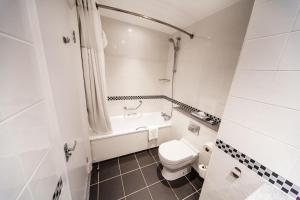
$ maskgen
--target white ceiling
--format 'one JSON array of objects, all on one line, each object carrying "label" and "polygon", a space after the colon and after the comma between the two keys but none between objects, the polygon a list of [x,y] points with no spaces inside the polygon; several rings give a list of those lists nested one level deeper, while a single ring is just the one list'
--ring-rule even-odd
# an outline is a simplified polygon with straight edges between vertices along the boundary
[{"label": "white ceiling", "polygon": [[[98,2],[102,4],[119,8],[135,12],[149,16],[166,22],[172,24],[181,28],[185,28],[194,23],[237,2],[240,0],[98,0]],[[100,9],[101,15],[116,19],[130,23],[142,26],[170,34],[177,32],[173,29],[156,23],[133,16],[114,11],[104,9]]]}]

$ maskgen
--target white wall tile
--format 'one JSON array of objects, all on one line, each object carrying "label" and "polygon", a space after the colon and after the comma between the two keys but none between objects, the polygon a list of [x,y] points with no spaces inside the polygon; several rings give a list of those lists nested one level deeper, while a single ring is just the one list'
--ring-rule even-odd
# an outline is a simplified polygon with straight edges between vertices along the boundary
[{"label": "white wall tile", "polygon": [[42,98],[42,94],[40,90],[41,85],[39,81],[39,71],[36,65],[36,61],[34,56],[33,47],[17,41],[4,37],[0,35],[0,58],[1,62],[0,75],[0,121],[9,116],[31,105]]},{"label": "white wall tile", "polygon": [[[224,108],[237,62],[251,12],[253,1],[241,1],[219,12],[189,26],[187,29],[195,34],[195,39],[191,39],[179,34],[174,34],[172,37],[181,36],[181,47],[178,54],[177,71],[175,75],[175,90],[174,95],[176,99],[199,109],[220,117],[222,116]],[[171,77],[173,54],[172,48],[169,58],[169,63],[167,73],[167,77]],[[171,88],[171,81],[166,86],[166,94],[170,94]],[[205,39],[199,36],[208,36],[212,39]]]},{"label": "white wall tile", "polygon": [[1,162],[0,169],[0,199],[11,200],[15,200],[17,196],[20,192],[26,181],[23,173],[22,166],[17,156],[13,154],[12,155],[4,157],[0,156],[0,164]]},{"label": "white wall tile", "polygon": [[16,37],[27,41],[31,41],[32,36],[31,35],[30,28],[28,28],[30,24],[28,19],[26,7],[26,3],[24,1],[16,0],[1,0],[0,5],[0,32],[2,32]]},{"label": "white wall tile", "polygon": [[275,139],[293,146],[300,149],[300,141],[299,134],[298,130],[300,130],[300,111],[293,110],[258,102],[243,99],[234,97],[229,97],[227,105],[224,114],[224,118],[238,123],[246,127],[248,127],[260,133]]},{"label": "white wall tile", "polygon": [[296,92],[299,88],[300,82],[300,71],[258,71],[238,70],[235,77],[234,82],[231,89],[231,95],[234,96],[246,98],[281,106],[298,110],[300,110],[300,93]]},{"label": "white wall tile", "polygon": [[[262,185],[264,182],[260,177],[250,170],[245,166],[241,164],[237,161],[233,159],[228,155],[216,148],[213,153],[212,157],[207,173],[206,179],[203,188],[201,192],[201,196],[200,200],[217,200],[221,199],[232,200],[237,200],[244,199],[250,194]],[[242,173],[241,178],[237,179],[232,176],[231,172],[236,166],[241,169]]]},{"label": "white wall tile", "polygon": [[0,155],[3,156],[9,155],[13,153],[18,154],[31,152],[43,150],[48,148],[50,144],[48,136],[50,133],[50,129],[47,115],[46,114],[46,105],[42,102],[28,110],[17,116],[13,119],[0,124]]},{"label": "white wall tile", "polygon": [[298,15],[296,22],[294,26],[294,30],[300,30],[300,12],[299,10]]},{"label": "white wall tile", "polygon": [[300,110],[300,93],[298,92],[300,83],[300,71],[278,71],[274,79],[274,87],[269,89],[275,92],[274,93],[273,97],[274,97],[271,102],[274,102],[274,104],[280,105],[294,109]]},{"label": "white wall tile", "polygon": [[[0,124],[0,156],[8,159],[1,159],[1,164],[5,169],[0,170],[3,174],[1,176],[3,181],[0,185],[6,185],[6,187],[10,187],[8,193],[14,194],[18,192],[25,183],[31,176],[41,161],[49,146],[49,140],[48,136],[49,132],[48,118],[46,115],[46,107],[43,103],[39,103],[30,109],[16,116],[12,119],[4,122]],[[7,165],[7,169],[4,164],[6,161]],[[6,175],[10,180],[5,179]],[[8,196],[3,199],[10,199]],[[11,163],[10,161],[14,161],[16,163]],[[6,191],[3,192],[5,195]]]},{"label": "white wall tile", "polygon": [[[298,91],[300,83],[299,62],[299,33],[291,30],[299,30],[299,12],[300,0],[256,0],[255,4],[249,25],[246,39],[232,86],[229,99],[228,98],[218,136],[222,140],[284,177],[299,185],[300,181],[299,165],[300,159],[300,139],[298,131],[300,128],[300,95]],[[237,184],[233,189],[227,193],[229,199],[245,199],[240,197],[240,194],[243,190],[243,186]],[[220,159],[219,170],[223,170],[223,162],[227,162],[225,156],[221,158],[214,158],[215,151],[210,162],[217,162],[213,159]],[[207,179],[210,180],[212,176],[208,173]],[[218,198],[222,195],[218,193]],[[297,14],[298,18],[296,22]]]},{"label": "white wall tile", "polygon": [[281,53],[282,53],[282,49],[286,42],[288,37],[288,34],[281,34],[283,35],[278,35],[270,37],[256,39],[250,40],[245,41],[238,65],[239,68],[258,69],[266,69],[270,70],[273,69],[277,69]]},{"label": "white wall tile", "polygon": [[106,60],[107,90],[109,96],[136,95],[157,95],[162,94],[164,83],[157,79],[163,78],[167,78],[164,76],[165,72],[166,64],[162,62],[155,61],[149,60],[143,60],[136,58],[122,57],[114,55],[106,55]]},{"label": "white wall tile", "polygon": [[228,191],[228,187],[224,186],[222,187],[226,187],[225,192],[224,190],[220,190],[219,185],[216,185],[216,184],[209,181],[210,180],[205,180],[204,184],[201,191],[201,195],[199,200],[225,200],[224,193]]},{"label": "white wall tile", "polygon": [[17,200],[33,200],[32,195],[31,197],[30,191],[26,188],[22,193]]},{"label": "white wall tile", "polygon": [[300,70],[300,59],[299,55],[300,49],[300,31],[295,32],[291,33],[290,34],[290,35],[287,46],[284,52],[282,59],[280,63],[280,69],[289,70]]},{"label": "white wall tile", "polygon": [[300,164],[300,155],[297,160],[292,169],[291,171],[290,169],[289,176],[289,180],[293,182],[294,183],[299,186],[300,184],[300,172],[299,168]]},{"label": "white wall tile", "polygon": [[284,177],[289,177],[289,172],[293,167],[296,162],[298,157],[300,154],[299,150],[277,140],[261,134],[247,128],[241,126],[235,123],[228,120],[223,119],[221,127],[218,136],[220,139],[234,147],[243,153],[254,159]]},{"label": "white wall tile", "polygon": [[281,33],[287,32],[291,31],[297,14],[298,9],[300,5],[299,0],[271,0],[267,1],[262,1],[255,3],[255,4],[249,25],[247,35],[247,39],[252,38],[261,37]]},{"label": "white wall tile", "polygon": [[[168,41],[169,35],[141,27],[131,24],[126,23],[105,17],[102,17],[102,24],[108,39],[108,45],[105,49],[106,72],[107,84],[107,91],[109,96],[130,95],[159,95],[163,94],[164,82],[158,80],[160,79],[165,78],[171,78],[165,76],[166,71],[169,47],[169,43]],[[108,106],[110,115],[123,115],[123,107],[131,104],[136,105],[137,101],[127,102],[119,102],[109,102]],[[162,111],[162,107],[156,104],[156,100],[146,100],[139,111],[142,112],[147,111],[149,112]]]},{"label": "white wall tile", "polygon": [[235,77],[231,88],[230,95],[240,97],[252,99],[256,100],[261,101],[271,102],[274,96],[274,89],[276,89],[274,86],[274,78],[276,75],[276,71],[262,71],[242,70],[242,69],[236,71]]}]

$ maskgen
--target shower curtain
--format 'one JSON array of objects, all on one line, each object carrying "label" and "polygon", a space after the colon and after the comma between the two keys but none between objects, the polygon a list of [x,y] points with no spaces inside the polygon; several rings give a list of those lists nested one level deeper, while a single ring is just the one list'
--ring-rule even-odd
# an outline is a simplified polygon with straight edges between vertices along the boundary
[{"label": "shower curtain", "polygon": [[85,87],[85,91],[89,124],[92,130],[97,133],[106,133],[111,131],[111,125],[107,110],[107,100],[105,72],[104,51],[104,46],[103,33],[100,16],[95,4],[95,0],[77,0],[77,9],[79,20],[80,35],[81,45],[81,49],[83,68],[83,72]]}]

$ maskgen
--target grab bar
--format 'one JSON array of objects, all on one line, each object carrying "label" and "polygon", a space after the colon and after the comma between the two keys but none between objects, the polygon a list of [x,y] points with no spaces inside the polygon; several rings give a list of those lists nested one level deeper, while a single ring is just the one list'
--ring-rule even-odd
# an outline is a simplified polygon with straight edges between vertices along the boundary
[{"label": "grab bar", "polygon": [[128,108],[127,106],[123,107],[125,111],[126,110],[137,110],[142,104],[143,103],[141,99],[139,102],[139,105],[137,107],[133,108]]},{"label": "grab bar", "polygon": [[140,126],[142,127],[137,127],[136,130],[143,129],[149,129],[145,126]]}]

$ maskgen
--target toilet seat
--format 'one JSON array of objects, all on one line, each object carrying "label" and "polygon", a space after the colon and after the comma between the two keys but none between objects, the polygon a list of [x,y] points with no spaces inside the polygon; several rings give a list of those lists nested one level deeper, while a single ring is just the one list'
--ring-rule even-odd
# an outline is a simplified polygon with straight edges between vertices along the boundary
[{"label": "toilet seat", "polygon": [[160,157],[164,163],[171,165],[176,165],[187,162],[187,161],[192,160],[197,156],[197,153],[195,152],[188,146],[183,142],[178,140],[173,140],[168,142],[167,142],[160,145],[159,150]]}]

